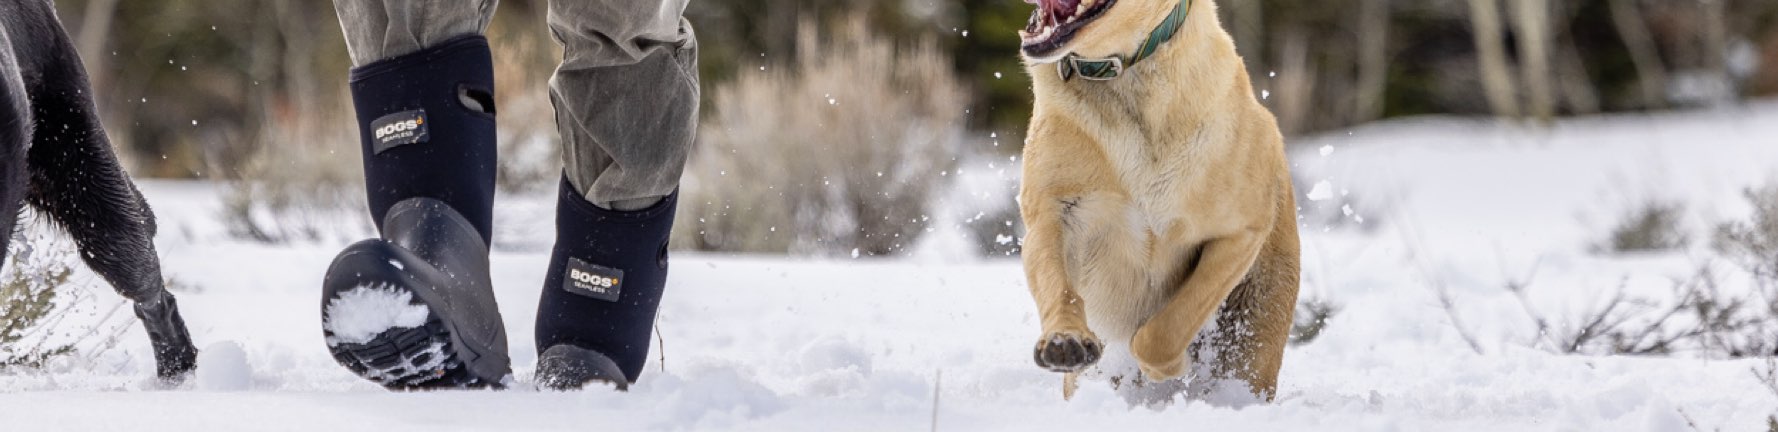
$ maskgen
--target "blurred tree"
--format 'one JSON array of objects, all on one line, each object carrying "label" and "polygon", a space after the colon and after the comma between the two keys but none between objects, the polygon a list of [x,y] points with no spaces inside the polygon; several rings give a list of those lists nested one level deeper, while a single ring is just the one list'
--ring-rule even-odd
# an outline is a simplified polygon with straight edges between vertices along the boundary
[{"label": "blurred tree", "polygon": [[1650,108],[1664,108],[1666,104],[1663,87],[1667,79],[1666,72],[1637,0],[1609,0],[1613,23],[1624,44],[1637,72],[1637,81],[1643,104]]},{"label": "blurred tree", "polygon": [[1545,0],[1510,0],[1513,27],[1516,32],[1521,79],[1525,86],[1525,106],[1519,111],[1536,121],[1546,124],[1552,122],[1555,114],[1554,89],[1551,64],[1551,44],[1549,20],[1550,3]]},{"label": "blurred tree", "polygon": [[1509,71],[1503,39],[1499,11],[1496,0],[1469,0],[1470,10],[1480,72],[1488,101],[1495,115],[1510,117],[1520,116],[1519,104],[1513,89],[1516,88],[1515,81]]},{"label": "blurred tree", "polygon": [[58,2],[63,17],[85,17],[65,24],[78,37],[82,56],[100,91],[97,100],[111,133],[139,174],[164,177],[230,176],[228,172],[205,172],[232,169],[259,147],[264,128],[280,124],[296,127],[297,121],[310,113],[337,111],[337,99],[329,95],[343,90],[343,72],[348,66],[331,3],[270,0],[238,0],[223,6],[196,0],[168,0],[153,2],[120,2],[113,0],[65,0]]},{"label": "blurred tree", "polygon": [[1370,121],[1381,117],[1384,109],[1384,96],[1387,90],[1388,56],[1388,38],[1392,13],[1390,9],[1388,0],[1362,0],[1359,18],[1362,22],[1358,26],[1360,40],[1359,91],[1354,113],[1356,121]]}]

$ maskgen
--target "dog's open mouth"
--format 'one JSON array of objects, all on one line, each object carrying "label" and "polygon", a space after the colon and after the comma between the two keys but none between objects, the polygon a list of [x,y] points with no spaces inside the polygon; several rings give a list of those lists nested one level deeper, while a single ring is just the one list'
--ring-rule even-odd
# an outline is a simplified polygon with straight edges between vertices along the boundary
[{"label": "dog's open mouth", "polygon": [[1069,42],[1078,30],[1103,14],[1117,0],[1026,0],[1026,2],[1036,4],[1037,8],[1033,13],[1026,28],[1019,33],[1022,39],[1022,51],[1029,57],[1042,57],[1049,56]]}]

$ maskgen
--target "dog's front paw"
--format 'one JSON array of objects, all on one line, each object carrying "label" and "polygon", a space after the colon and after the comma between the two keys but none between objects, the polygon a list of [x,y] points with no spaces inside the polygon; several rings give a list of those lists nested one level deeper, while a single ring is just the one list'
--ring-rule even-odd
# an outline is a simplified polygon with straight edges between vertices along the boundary
[{"label": "dog's front paw", "polygon": [[1155,331],[1147,326],[1143,326],[1136,334],[1131,343],[1131,352],[1138,362],[1140,370],[1149,381],[1158,382],[1179,378],[1184,375],[1187,359],[1183,345],[1171,343],[1162,332]]},{"label": "dog's front paw", "polygon": [[1103,345],[1090,331],[1053,331],[1039,340],[1034,352],[1034,358],[1037,365],[1053,372],[1078,372],[1097,362],[1102,355]]}]

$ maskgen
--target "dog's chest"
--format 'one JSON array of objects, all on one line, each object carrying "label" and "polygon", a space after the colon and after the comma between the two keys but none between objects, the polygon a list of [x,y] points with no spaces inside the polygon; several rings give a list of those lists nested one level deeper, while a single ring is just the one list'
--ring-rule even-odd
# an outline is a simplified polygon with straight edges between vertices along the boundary
[{"label": "dog's chest", "polygon": [[1154,236],[1155,240],[1165,242],[1174,241],[1181,237],[1192,237],[1195,230],[1190,206],[1204,190],[1205,170],[1198,165],[1204,162],[1204,155],[1194,149],[1203,147],[1197,143],[1188,141],[1167,143],[1149,142],[1151,138],[1129,133],[1128,139],[1116,140],[1106,145],[1109,162],[1128,201],[1119,203],[1128,217],[1120,223],[1144,236]]},{"label": "dog's chest", "polygon": [[1213,171],[1200,165],[1218,158],[1207,152],[1213,144],[1183,140],[1157,145],[1132,128],[1103,137],[1102,145],[1114,182],[1102,184],[1116,192],[1079,201],[1068,222],[1075,228],[1071,234],[1072,273],[1076,275],[1093,329],[1103,336],[1128,337],[1187,277],[1200,245],[1217,230],[1219,218]]},{"label": "dog's chest", "polygon": [[1173,204],[1161,200],[1139,199],[1134,195],[1128,200],[1089,201],[1100,208],[1083,208],[1082,215],[1090,217],[1070,222],[1083,224],[1064,241],[1069,244],[1070,272],[1085,304],[1089,326],[1102,337],[1126,341],[1144,321],[1161,307],[1172,292],[1176,291],[1188,275],[1191,257],[1197,250],[1189,239],[1196,223]]},{"label": "dog's chest", "polygon": [[1086,303],[1092,328],[1103,336],[1126,338],[1133,334],[1135,328],[1161,305],[1168,294],[1177,289],[1187,275],[1203,223],[1184,208],[1184,201],[1178,199],[1180,182],[1146,182],[1129,186],[1131,190],[1114,198],[1081,200],[1080,207],[1068,222],[1076,228],[1069,233],[1071,271]]}]

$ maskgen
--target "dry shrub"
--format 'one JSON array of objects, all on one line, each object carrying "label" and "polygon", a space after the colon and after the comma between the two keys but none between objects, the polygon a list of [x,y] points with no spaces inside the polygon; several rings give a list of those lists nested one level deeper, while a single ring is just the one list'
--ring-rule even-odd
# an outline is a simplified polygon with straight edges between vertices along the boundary
[{"label": "dry shrub", "polygon": [[1763,334],[1753,335],[1764,338],[1764,355],[1778,356],[1778,258],[1778,207],[1778,183],[1770,183],[1758,188],[1749,188],[1742,194],[1752,209],[1752,213],[1747,219],[1720,224],[1716,230],[1712,246],[1719,255],[1738,265],[1753,278],[1753,293],[1745,301],[1745,307],[1764,320]]},{"label": "dry shrub", "polygon": [[269,243],[278,243],[300,240],[312,241],[357,234],[359,229],[342,232],[339,223],[342,214],[363,205],[363,180],[355,127],[338,127],[357,124],[344,98],[330,98],[336,108],[303,110],[285,118],[271,118],[260,129],[258,138],[263,144],[239,166],[229,170],[212,169],[227,180],[223,194],[223,219],[234,237]]},{"label": "dry shrub", "polygon": [[5,272],[0,274],[0,369],[19,367],[38,368],[52,359],[71,354],[76,350],[72,343],[51,343],[41,337],[45,327],[67,313],[67,308],[58,307],[58,294],[66,289],[73,270],[66,264],[69,257],[66,251],[49,247],[51,242],[42,235],[16,237],[7,259]]},{"label": "dry shrub", "polygon": [[1652,252],[1679,249],[1685,247],[1690,239],[1682,227],[1684,207],[1681,203],[1648,200],[1625,212],[1613,228],[1608,238],[1600,245],[1593,247],[1596,252],[1619,253]]},{"label": "dry shrub", "polygon": [[688,169],[677,244],[703,250],[873,256],[896,254],[913,243],[929,227],[928,207],[946,177],[939,174],[950,169],[963,134],[966,97],[943,51],[931,40],[902,46],[869,31],[861,18],[855,16],[823,30],[806,21],[800,27],[796,60],[791,65],[743,71],[734,82],[714,89],[713,114],[700,129],[702,141]]},{"label": "dry shrub", "polygon": [[1539,332],[1532,345],[1565,354],[1626,355],[1667,355],[1689,353],[1708,358],[1737,358],[1778,356],[1778,305],[1772,305],[1760,292],[1736,294],[1723,289],[1716,275],[1706,266],[1701,266],[1691,277],[1673,281],[1671,295],[1666,297],[1631,296],[1620,286],[1614,296],[1600,305],[1575,314],[1571,319],[1551,320],[1536,309],[1526,294],[1532,278],[1507,282],[1507,289],[1517,297],[1521,306]]},{"label": "dry shrub", "polygon": [[[311,19],[327,12],[295,4],[278,3],[261,10],[279,29],[277,36],[255,39],[250,64],[256,75],[264,75],[264,86],[256,81],[241,105],[240,128],[205,140],[204,161],[210,178],[224,181],[222,218],[234,236],[264,242],[282,242],[302,239],[317,240],[328,234],[336,234],[339,218],[331,217],[354,203],[363,203],[355,118],[348,97],[345,57],[319,54],[343,54],[340,40],[295,36],[313,32]],[[229,129],[198,126],[199,133]]]},{"label": "dry shrub", "polygon": [[1774,261],[1774,257],[1778,257],[1778,184],[1770,184],[1760,188],[1745,190],[1743,194],[1753,211],[1748,220],[1728,222],[1718,225],[1712,246],[1720,254],[1741,266],[1754,275],[1767,287],[1778,286],[1778,261]]},{"label": "dry shrub", "polygon": [[[1778,396],[1778,358],[1768,358],[1762,366],[1752,368],[1752,372],[1755,378],[1760,381],[1764,388],[1771,392],[1774,396]],[[1778,413],[1766,416],[1766,426],[1768,432],[1778,432]]]},{"label": "dry shrub", "polygon": [[[1537,330],[1538,337],[1531,344],[1560,353],[1611,355],[1667,355],[1689,353],[1709,358],[1778,357],[1778,265],[1772,258],[1778,255],[1778,183],[1744,193],[1754,211],[1749,219],[1724,223],[1717,226],[1712,247],[1720,257],[1740,265],[1753,282],[1749,290],[1725,288],[1718,271],[1702,263],[1691,276],[1673,280],[1669,296],[1632,295],[1622,286],[1605,302],[1565,317],[1550,318],[1543,314],[1525,293],[1534,283],[1536,270],[1523,278],[1509,279],[1505,288],[1517,297],[1522,308]],[[1648,201],[1632,211],[1615,227],[1608,243],[1595,247],[1605,253],[1672,249],[1684,246],[1686,237],[1678,226],[1683,207],[1677,204]]]}]

